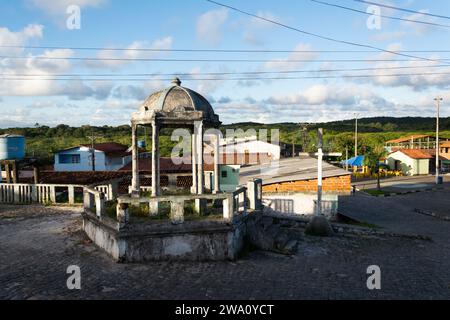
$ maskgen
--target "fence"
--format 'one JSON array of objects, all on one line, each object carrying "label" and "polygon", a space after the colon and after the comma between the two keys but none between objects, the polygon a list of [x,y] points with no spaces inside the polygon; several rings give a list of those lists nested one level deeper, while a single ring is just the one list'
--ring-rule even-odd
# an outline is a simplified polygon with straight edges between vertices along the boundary
[{"label": "fence", "polygon": [[81,189],[84,187],[80,185],[69,185],[47,184],[2,184],[0,186],[0,203],[13,204],[25,204],[38,203],[42,204],[53,203],[66,203],[72,205],[76,204],[76,189]]}]

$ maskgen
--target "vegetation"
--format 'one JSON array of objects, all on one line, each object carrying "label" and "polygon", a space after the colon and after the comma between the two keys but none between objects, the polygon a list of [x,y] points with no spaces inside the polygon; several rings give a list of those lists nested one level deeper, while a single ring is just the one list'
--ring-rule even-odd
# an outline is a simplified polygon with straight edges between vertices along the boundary
[{"label": "vegetation", "polygon": [[377,182],[377,190],[381,192],[380,177],[380,162],[381,158],[385,157],[387,153],[383,146],[378,144],[373,146],[372,146],[366,151],[364,159],[364,165],[368,167],[371,173],[372,173],[376,174]]},{"label": "vegetation", "polygon": [[[111,141],[131,145],[131,129],[129,125],[123,125],[115,127],[109,126],[90,126],[72,127],[62,124],[55,127],[44,126],[37,124],[33,127],[27,128],[18,128],[0,129],[0,134],[7,133],[24,135],[27,139],[27,155],[42,159],[43,163],[49,164],[53,163],[53,155],[56,151],[83,144],[90,144],[93,135],[97,143]],[[351,157],[354,153],[354,120],[348,120],[323,123],[309,124],[307,132],[302,131],[301,126],[297,123],[262,124],[249,122],[221,126],[221,130],[225,136],[227,129],[241,129],[245,131],[252,128],[257,132],[261,129],[267,129],[270,141],[270,129],[278,129],[280,133],[280,142],[285,143],[290,147],[293,143],[301,147],[302,151],[311,152],[316,150],[316,132],[319,127],[324,128],[324,151],[342,152],[345,157],[346,149]],[[435,118],[397,118],[380,117],[376,118],[358,119],[358,154],[365,154],[375,146],[382,146],[386,140],[394,139],[402,136],[420,133],[434,135],[435,129]],[[162,156],[170,156],[172,148],[178,143],[170,140],[171,130],[163,129],[160,139],[160,149]],[[442,118],[441,123],[441,134],[443,138],[450,138],[450,118]],[[139,140],[147,140],[147,146],[151,146],[150,134],[144,128],[140,128],[138,135]]]}]

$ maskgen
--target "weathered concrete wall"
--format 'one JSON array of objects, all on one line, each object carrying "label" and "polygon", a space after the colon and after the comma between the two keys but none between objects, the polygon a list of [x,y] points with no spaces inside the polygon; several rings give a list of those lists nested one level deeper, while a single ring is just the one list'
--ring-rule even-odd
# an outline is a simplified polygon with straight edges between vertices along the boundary
[{"label": "weathered concrete wall", "polygon": [[119,231],[114,229],[107,223],[97,220],[91,216],[85,214],[83,227],[86,233],[93,242],[104,250],[117,261],[126,262],[137,262],[171,260],[208,261],[229,260],[236,260],[243,249],[245,244],[246,228],[246,217],[238,217],[231,225],[221,221],[191,221],[178,225],[172,225],[168,223],[152,223],[136,225],[131,225]]},{"label": "weathered concrete wall", "polygon": [[[293,192],[289,193],[267,193],[263,194],[263,202],[266,208],[274,212],[290,214],[307,215],[311,215],[315,214],[317,207],[316,203],[317,199],[317,194],[311,193],[304,193]],[[328,217],[332,217],[335,216],[338,210],[338,199],[339,195],[327,192],[322,195],[322,213]]]},{"label": "weathered concrete wall", "polygon": [[98,246],[104,250],[110,255],[117,261],[122,260],[126,250],[126,242],[122,241],[118,238],[118,232],[109,226],[105,224],[100,222],[94,218],[87,214],[83,214],[83,228],[89,238]]}]

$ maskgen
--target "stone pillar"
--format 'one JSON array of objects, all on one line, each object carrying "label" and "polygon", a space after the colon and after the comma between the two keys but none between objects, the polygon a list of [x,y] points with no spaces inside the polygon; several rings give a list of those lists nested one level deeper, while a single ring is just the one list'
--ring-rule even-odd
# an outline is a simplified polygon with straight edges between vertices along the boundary
[{"label": "stone pillar", "polygon": [[171,203],[171,211],[170,216],[172,224],[180,224],[184,223],[184,200],[173,200],[169,203]]},{"label": "stone pillar", "polygon": [[231,195],[230,195],[225,199],[223,201],[223,219],[227,221],[232,221],[233,217],[234,207],[233,209],[234,201],[234,197]]},{"label": "stone pillar", "polygon": [[12,165],[12,169],[13,175],[12,173],[13,183],[15,183],[15,184],[19,182],[19,178],[17,165],[16,161],[13,161]]},{"label": "stone pillar", "polygon": [[197,175],[198,181],[198,194],[203,194],[204,192],[204,181],[203,150],[203,124],[204,123],[200,122],[197,125],[197,136],[198,142],[197,147],[198,163],[197,168],[198,166],[198,171]]},{"label": "stone pillar", "polygon": [[6,183],[10,184],[11,182],[11,170],[8,162],[5,162],[5,166],[6,178]]},{"label": "stone pillar", "polygon": [[194,126],[194,132],[192,135],[191,144],[192,142],[191,151],[192,171],[192,182],[193,180],[191,191],[192,194],[197,194],[198,190],[197,167],[197,139],[196,130]]},{"label": "stone pillar", "polygon": [[209,190],[213,191],[213,173],[211,172],[205,172],[205,187],[208,191]]},{"label": "stone pillar", "polygon": [[39,167],[35,166],[34,165],[33,170],[34,184],[39,184],[40,177],[39,176]]},{"label": "stone pillar", "polygon": [[260,208],[261,202],[259,193],[260,191],[260,187],[261,179],[254,179],[252,180],[247,182],[247,192],[249,200],[249,208],[255,210],[259,210]]},{"label": "stone pillar", "polygon": [[116,208],[116,212],[118,224],[118,228],[119,230],[126,226],[128,224],[129,220],[129,215],[128,204],[122,203],[118,203]]},{"label": "stone pillar", "polygon": [[152,196],[155,197],[159,195],[160,195],[160,182],[159,161],[160,157],[159,150],[159,127],[155,120],[152,124]]},{"label": "stone pillar", "polygon": [[73,185],[69,185],[68,188],[68,197],[69,205],[74,205],[75,203],[75,189]]},{"label": "stone pillar", "polygon": [[96,212],[97,219],[98,217],[100,220],[105,213],[105,197],[104,193],[100,192],[99,194],[95,196]]},{"label": "stone pillar", "polygon": [[140,193],[140,189],[139,168],[138,152],[137,137],[137,125],[133,124],[132,125],[132,181],[131,192],[132,196],[137,197],[139,197]]},{"label": "stone pillar", "polygon": [[214,141],[214,186],[213,193],[215,194],[220,192],[220,141],[220,135],[216,133]]},{"label": "stone pillar", "polygon": [[50,200],[53,205],[56,204],[57,200],[56,202],[56,191],[55,186],[50,186]]},{"label": "stone pillar", "polygon": [[119,180],[113,180],[108,186],[108,200],[114,200],[117,198],[119,190]]}]

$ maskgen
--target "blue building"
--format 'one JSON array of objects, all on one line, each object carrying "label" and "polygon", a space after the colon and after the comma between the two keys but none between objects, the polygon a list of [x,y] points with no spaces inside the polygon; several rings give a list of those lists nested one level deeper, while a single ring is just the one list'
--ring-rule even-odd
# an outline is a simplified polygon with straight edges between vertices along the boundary
[{"label": "blue building", "polygon": [[[110,142],[104,143],[94,144],[95,164],[95,171],[116,171],[131,162],[131,152],[127,146],[117,143]],[[93,153],[90,145],[82,145],[59,151],[55,155],[55,159],[54,170],[59,172],[70,171],[93,171]]]}]

